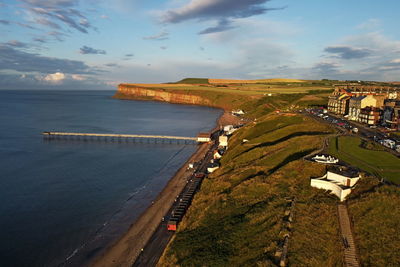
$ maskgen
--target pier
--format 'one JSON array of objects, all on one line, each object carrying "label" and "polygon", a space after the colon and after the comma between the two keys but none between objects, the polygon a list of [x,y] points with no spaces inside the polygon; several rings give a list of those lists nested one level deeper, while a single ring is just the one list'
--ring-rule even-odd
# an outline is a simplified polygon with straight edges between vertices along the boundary
[{"label": "pier", "polygon": [[148,141],[153,140],[155,143],[160,142],[162,143],[167,142],[171,143],[175,140],[177,143],[184,142],[185,144],[190,143],[198,143],[207,142],[203,138],[197,137],[169,136],[165,135],[149,135],[127,134],[118,134],[96,133],[87,133],[65,132],[57,132],[47,131],[42,133],[43,137],[47,139],[53,139],[58,140],[62,139],[85,140],[95,140],[116,141],[120,141],[124,140],[127,141],[131,140],[140,142],[142,140],[146,140]]}]

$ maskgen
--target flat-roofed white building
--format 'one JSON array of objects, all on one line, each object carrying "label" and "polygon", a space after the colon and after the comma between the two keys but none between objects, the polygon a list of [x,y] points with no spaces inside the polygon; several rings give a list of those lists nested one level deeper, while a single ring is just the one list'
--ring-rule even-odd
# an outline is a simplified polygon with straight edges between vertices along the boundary
[{"label": "flat-roofed white building", "polygon": [[311,186],[314,187],[331,191],[331,193],[336,195],[340,200],[340,201],[344,201],[349,194],[350,194],[352,189],[361,177],[358,172],[346,170],[345,171],[341,170],[329,170],[324,176],[316,178],[311,178]]},{"label": "flat-roofed white building", "polygon": [[220,135],[222,136],[219,136],[219,146],[223,147],[227,147],[228,145],[228,136],[224,135]]},{"label": "flat-roofed white building", "polygon": [[211,140],[211,134],[209,133],[199,133],[197,137],[197,142],[210,142]]}]

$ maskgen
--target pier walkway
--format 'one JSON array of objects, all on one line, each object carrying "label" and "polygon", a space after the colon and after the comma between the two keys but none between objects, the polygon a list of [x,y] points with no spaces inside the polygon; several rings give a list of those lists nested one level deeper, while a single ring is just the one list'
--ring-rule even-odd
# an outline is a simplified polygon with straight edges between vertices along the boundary
[{"label": "pier walkway", "polygon": [[152,139],[156,141],[159,140],[173,141],[174,140],[178,141],[193,142],[204,142],[197,137],[170,136],[162,135],[149,135],[127,134],[111,134],[103,133],[105,134],[99,133],[86,133],[64,132],[54,132],[48,131],[41,134],[46,138],[52,139],[52,138],[56,139],[67,138],[77,138],[77,139],[81,138],[85,139],[86,138],[96,138],[98,139],[103,138],[107,140],[110,139],[110,140],[133,139],[133,140],[138,139],[148,139],[146,140]]}]

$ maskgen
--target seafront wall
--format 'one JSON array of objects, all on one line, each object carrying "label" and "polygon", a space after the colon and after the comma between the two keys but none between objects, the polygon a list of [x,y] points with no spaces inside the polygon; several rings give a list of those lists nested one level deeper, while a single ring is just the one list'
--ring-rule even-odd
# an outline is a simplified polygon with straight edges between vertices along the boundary
[{"label": "seafront wall", "polygon": [[113,98],[124,99],[149,100],[159,101],[180,104],[202,105],[204,106],[217,107],[212,104],[210,100],[199,96],[182,92],[166,91],[161,89],[155,88],[145,88],[137,86],[130,84],[120,84],[116,93]]}]

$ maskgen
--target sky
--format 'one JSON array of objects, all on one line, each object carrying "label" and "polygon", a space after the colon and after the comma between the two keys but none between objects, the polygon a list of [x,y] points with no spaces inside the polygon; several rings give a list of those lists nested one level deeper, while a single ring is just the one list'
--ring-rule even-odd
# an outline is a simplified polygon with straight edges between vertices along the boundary
[{"label": "sky", "polygon": [[400,81],[400,20],[397,13],[400,9],[400,1],[394,0],[210,0],[0,0],[0,89],[113,89],[118,83],[155,83],[176,81],[188,77],[243,79],[282,78],[395,81]]}]

